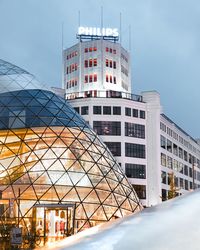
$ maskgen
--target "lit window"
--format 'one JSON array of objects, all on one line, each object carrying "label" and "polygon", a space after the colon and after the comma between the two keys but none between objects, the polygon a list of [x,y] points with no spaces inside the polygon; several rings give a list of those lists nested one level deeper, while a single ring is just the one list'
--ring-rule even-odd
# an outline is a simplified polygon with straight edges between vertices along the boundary
[{"label": "lit window", "polygon": [[88,60],[85,60],[85,68],[88,68]]},{"label": "lit window", "polygon": [[89,67],[90,67],[94,66],[91,64],[93,64],[93,60],[91,59],[89,59]]},{"label": "lit window", "polygon": [[110,60],[106,59],[106,67],[110,66],[109,65],[109,61]]},{"label": "lit window", "polygon": [[94,74],[94,82],[97,82],[97,74]]},{"label": "lit window", "polygon": [[97,67],[97,59],[95,58],[93,63],[95,67],[96,65]]},{"label": "lit window", "polygon": [[85,75],[85,83],[88,83],[88,75]]},{"label": "lit window", "polygon": [[112,76],[110,74],[110,83],[112,83]]},{"label": "lit window", "polygon": [[93,48],[91,46],[89,49],[89,52],[92,52],[93,50]]},{"label": "lit window", "polygon": [[93,80],[93,75],[89,75],[89,82],[92,82]]},{"label": "lit window", "polygon": [[106,77],[106,82],[110,81],[107,79],[109,78],[107,74]]},{"label": "lit window", "polygon": [[94,46],[93,51],[97,51],[97,47],[95,47]]},{"label": "lit window", "polygon": [[106,52],[109,52],[109,48],[107,46],[106,48]]}]

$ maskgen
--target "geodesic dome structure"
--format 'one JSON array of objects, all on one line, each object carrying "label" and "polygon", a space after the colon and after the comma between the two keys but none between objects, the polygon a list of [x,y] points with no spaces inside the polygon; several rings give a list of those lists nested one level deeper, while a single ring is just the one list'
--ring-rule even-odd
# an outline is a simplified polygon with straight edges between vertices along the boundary
[{"label": "geodesic dome structure", "polygon": [[130,214],[139,210],[140,206],[138,198],[121,169],[106,146],[81,117],[65,100],[49,91],[37,89],[28,89],[0,93],[0,216],[1,224],[15,221],[22,226],[25,231],[40,228],[44,236],[53,236],[62,234],[66,229],[69,234],[97,224]]}]

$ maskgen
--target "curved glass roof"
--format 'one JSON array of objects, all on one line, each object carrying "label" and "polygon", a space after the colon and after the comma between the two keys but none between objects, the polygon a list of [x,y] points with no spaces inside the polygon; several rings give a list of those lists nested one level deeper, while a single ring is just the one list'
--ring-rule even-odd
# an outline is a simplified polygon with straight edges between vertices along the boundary
[{"label": "curved glass roof", "polygon": [[42,84],[38,81],[37,81],[36,77],[25,70],[1,59],[0,60],[0,93],[11,91],[27,89],[47,89],[47,87],[43,84]]},{"label": "curved glass roof", "polygon": [[89,126],[77,112],[62,98],[49,91],[43,90],[34,89],[32,90],[24,90],[2,93],[0,93],[0,130],[5,129],[23,128],[38,127],[56,126],[79,127],[84,127],[89,128]]},{"label": "curved glass roof", "polygon": [[20,74],[30,74],[30,73],[19,67],[15,65],[5,61],[1,59],[0,60],[0,75],[5,75]]}]

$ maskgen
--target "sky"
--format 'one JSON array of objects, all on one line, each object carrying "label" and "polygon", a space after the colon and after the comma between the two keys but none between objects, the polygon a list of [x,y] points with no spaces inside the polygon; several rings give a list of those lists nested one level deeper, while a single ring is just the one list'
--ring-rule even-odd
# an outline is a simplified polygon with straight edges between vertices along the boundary
[{"label": "sky", "polygon": [[199,113],[200,71],[200,0],[194,0],[90,0],[0,0],[0,58],[16,65],[35,75],[40,81],[52,86],[61,87],[62,61],[62,23],[64,28],[63,33],[64,47],[69,47],[77,42],[76,35],[78,28],[78,14],[80,10],[80,20],[81,26],[100,27],[101,19],[101,6],[103,6],[103,22],[105,27],[120,28],[120,12],[122,17],[122,26],[121,31],[122,45],[129,50],[129,25],[131,29],[131,50],[132,72],[132,89],[135,94],[139,94],[143,91],[154,90],[159,91],[164,113],[194,138],[200,138],[200,117]]}]

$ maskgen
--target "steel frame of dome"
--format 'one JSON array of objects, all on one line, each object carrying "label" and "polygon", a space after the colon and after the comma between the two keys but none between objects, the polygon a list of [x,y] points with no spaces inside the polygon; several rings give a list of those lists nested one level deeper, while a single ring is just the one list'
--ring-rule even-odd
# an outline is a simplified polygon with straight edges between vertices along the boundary
[{"label": "steel frame of dome", "polygon": [[97,135],[75,110],[62,98],[49,91],[38,89],[27,89],[0,93],[0,226],[8,226],[13,223],[23,228],[23,233],[33,232],[39,228],[46,232],[50,230],[44,220],[50,212],[57,214],[62,218],[67,219],[67,229],[73,229],[68,234],[80,231],[91,226],[139,211],[141,207],[137,196],[122,170],[106,146]]}]

